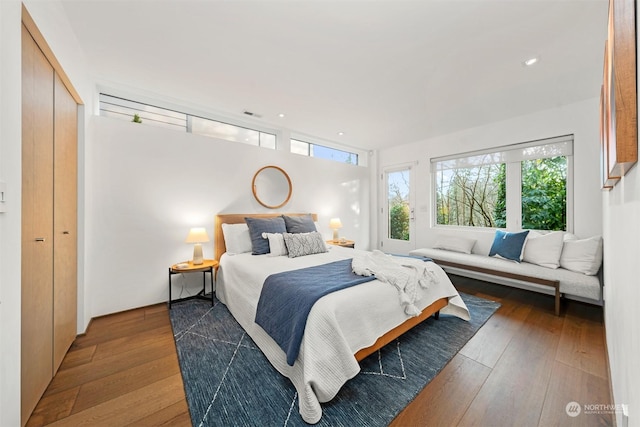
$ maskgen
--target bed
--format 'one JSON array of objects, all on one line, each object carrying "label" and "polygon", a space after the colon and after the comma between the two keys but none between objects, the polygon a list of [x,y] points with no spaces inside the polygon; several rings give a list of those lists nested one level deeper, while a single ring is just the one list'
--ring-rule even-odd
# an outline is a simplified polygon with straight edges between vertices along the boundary
[{"label": "bed", "polygon": [[[336,291],[321,298],[314,304],[308,316],[298,355],[292,366],[288,365],[286,354],[264,329],[255,323],[256,309],[264,280],[272,274],[315,266],[367,254],[363,251],[335,246],[328,247],[327,252],[292,258],[287,256],[253,255],[249,253],[227,253],[223,224],[243,224],[246,218],[273,218],[284,214],[223,214],[215,216],[214,253],[220,263],[216,283],[216,294],[277,370],[292,382],[298,393],[300,415],[306,423],[315,424],[322,418],[321,403],[330,401],[347,381],[357,375],[360,369],[358,362],[432,315],[438,313],[450,314],[468,320],[468,310],[444,271],[434,263],[428,261],[429,269],[437,279],[416,303],[421,313],[415,317],[407,316],[398,301],[398,292],[393,286],[378,280]],[[287,213],[291,217],[306,215]]]}]

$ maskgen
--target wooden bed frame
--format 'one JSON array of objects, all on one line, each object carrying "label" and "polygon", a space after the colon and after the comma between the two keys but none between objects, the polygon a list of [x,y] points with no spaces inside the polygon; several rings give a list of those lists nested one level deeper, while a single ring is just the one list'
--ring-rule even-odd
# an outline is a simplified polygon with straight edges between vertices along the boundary
[{"label": "wooden bed frame", "polygon": [[[372,346],[361,349],[354,354],[355,358],[360,361],[377,351],[429,317],[433,315],[437,318],[440,310],[448,304],[448,298],[441,298],[425,308],[419,316],[409,318],[403,323],[381,336]],[[245,217],[260,218],[273,218],[281,215],[294,216],[300,216],[307,215],[307,213],[264,213],[260,214],[222,214],[216,215],[214,223],[214,252],[216,260],[220,260],[220,258],[226,251],[226,247],[222,230],[222,224],[234,224],[245,223]],[[314,221],[317,221],[317,214],[311,214]]]}]

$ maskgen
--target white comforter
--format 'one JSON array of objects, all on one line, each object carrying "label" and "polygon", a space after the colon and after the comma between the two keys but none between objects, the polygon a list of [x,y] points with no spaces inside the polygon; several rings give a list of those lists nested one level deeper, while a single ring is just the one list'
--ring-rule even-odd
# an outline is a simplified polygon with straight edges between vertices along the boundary
[{"label": "white comforter", "polygon": [[[373,345],[380,336],[402,323],[409,317],[401,306],[398,292],[395,287],[377,280],[338,291],[325,296],[316,302],[309,315],[299,354],[293,366],[287,365],[285,353],[262,328],[254,322],[258,302],[263,282],[271,274],[365,255],[364,251],[331,246],[327,253],[291,258],[285,256],[275,257],[264,255],[255,256],[250,254],[230,255],[226,254],[221,257],[216,286],[217,297],[225,304],[236,319],[257,344],[274,367],[283,375],[290,379],[298,392],[300,414],[307,423],[317,423],[322,415],[321,402],[327,402],[335,396],[344,383],[355,376],[361,368],[353,355],[359,350]],[[441,312],[469,320],[468,310],[444,271],[434,263],[428,263],[430,271],[437,276],[437,280],[421,291],[414,304],[421,310],[440,298],[449,297],[449,303]]]}]

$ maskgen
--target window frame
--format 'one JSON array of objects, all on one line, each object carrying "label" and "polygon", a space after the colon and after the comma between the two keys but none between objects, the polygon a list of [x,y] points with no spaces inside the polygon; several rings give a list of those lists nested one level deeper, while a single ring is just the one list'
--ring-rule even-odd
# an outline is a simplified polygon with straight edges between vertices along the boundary
[{"label": "window frame", "polygon": [[[132,114],[139,114],[143,124],[199,135],[224,141],[249,145],[262,148],[277,150],[280,138],[277,131],[247,124],[209,114],[194,112],[185,107],[169,106],[164,106],[162,102],[148,100],[143,96],[136,96],[122,95],[117,91],[99,87],[97,101],[97,114],[103,117],[111,117],[118,120],[131,121]],[[215,136],[197,132],[193,133],[193,118],[205,121],[210,121],[237,128],[242,131],[257,132],[257,144],[236,139],[225,138],[220,136]],[[154,111],[147,114],[163,115],[172,120],[177,120],[177,116],[184,117],[184,124],[171,123],[171,120],[166,122],[154,120],[146,117],[146,108]],[[103,108],[103,103],[116,106],[120,105],[124,108],[130,110],[127,114],[118,112],[112,112]],[[274,138],[273,148],[269,145],[262,145],[262,135],[268,135]],[[115,99],[123,102],[119,105],[108,101]],[[141,107],[136,110],[136,106]]]},{"label": "window frame", "polygon": [[[286,129],[267,127],[218,114],[213,114],[202,110],[155,99],[139,94],[134,94],[108,86],[98,84],[96,88],[96,97],[94,113],[99,116],[116,118],[117,120],[130,121],[134,114],[143,112],[146,107],[156,110],[155,114],[165,114],[173,120],[176,120],[175,116],[184,116],[184,124],[157,122],[140,115],[143,124],[194,134],[229,142],[238,143],[269,149],[287,151],[296,154],[304,155],[291,151],[291,140],[297,140],[309,145],[306,156],[332,161],[332,159],[324,157],[317,157],[313,155],[313,145],[353,155],[356,159],[356,163],[348,163],[336,160],[336,163],[348,164],[358,166],[368,166],[368,158],[369,152],[326,140],[292,132]],[[210,135],[203,133],[193,132],[193,118],[207,121],[211,121],[244,130],[258,133],[258,144],[253,143],[253,138],[248,141]],[[102,99],[103,96],[109,98],[114,98],[134,106],[125,107],[126,113],[111,112],[102,108],[104,102],[109,104],[116,105]],[[141,106],[139,110],[135,109],[135,105]]]},{"label": "window frame", "polygon": [[[431,224],[432,228],[474,230],[494,230],[500,227],[456,225],[438,224],[437,208],[437,162],[462,160],[488,154],[515,152],[529,148],[534,149],[545,146],[566,143],[566,152],[556,155],[558,156],[549,155],[507,160],[495,163],[499,164],[504,163],[506,167],[506,225],[504,229],[512,231],[522,230],[522,161],[527,160],[565,156],[567,164],[566,179],[566,232],[573,233],[574,227],[574,157],[573,152],[574,134],[532,141],[487,149],[434,158],[430,158],[431,168]],[[509,159],[508,153],[505,158]]]},{"label": "window frame", "polygon": [[[357,150],[353,148],[344,146],[327,141],[322,141],[315,138],[308,137],[295,134],[291,134],[290,138],[289,151],[294,154],[337,162],[336,163],[346,164],[356,166],[366,166],[365,153],[361,150]],[[317,157],[313,155],[313,146],[317,146],[350,154],[356,157],[356,163],[348,163],[324,157]],[[292,151],[292,141],[307,144],[307,153],[305,154],[296,151]]]}]

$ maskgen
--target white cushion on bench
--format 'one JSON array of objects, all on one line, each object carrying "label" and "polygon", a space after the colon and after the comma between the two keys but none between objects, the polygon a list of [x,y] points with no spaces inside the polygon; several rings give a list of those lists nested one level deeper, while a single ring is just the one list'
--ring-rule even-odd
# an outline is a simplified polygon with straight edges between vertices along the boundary
[{"label": "white cushion on bench", "polygon": [[478,254],[466,254],[431,248],[422,248],[410,251],[410,255],[423,256],[440,260],[477,267],[550,280],[558,280],[560,284],[560,292],[566,294],[577,296],[599,302],[601,298],[601,286],[598,276],[588,276],[584,274],[570,271],[562,268],[552,269],[524,262],[520,263]]}]

